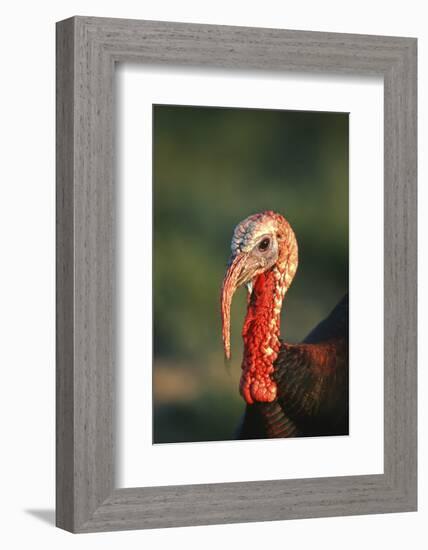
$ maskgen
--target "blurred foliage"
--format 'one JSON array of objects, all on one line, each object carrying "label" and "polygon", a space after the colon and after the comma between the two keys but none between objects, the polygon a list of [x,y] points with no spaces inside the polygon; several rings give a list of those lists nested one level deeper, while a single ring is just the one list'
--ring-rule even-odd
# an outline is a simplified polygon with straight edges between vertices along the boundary
[{"label": "blurred foliage", "polygon": [[232,309],[232,365],[230,374],[226,371],[223,361],[219,304],[220,288],[230,250],[230,241],[235,225],[250,214],[268,209],[276,210],[286,217],[294,229],[299,245],[299,267],[294,281],[285,298],[282,316],[282,337],[289,342],[298,342],[332,309],[348,288],[348,114],[342,113],[166,106],[153,106],[154,145],[154,442],[169,442],[231,439],[244,407],[238,388],[242,347],[240,334],[245,312],[245,290],[238,291]]}]

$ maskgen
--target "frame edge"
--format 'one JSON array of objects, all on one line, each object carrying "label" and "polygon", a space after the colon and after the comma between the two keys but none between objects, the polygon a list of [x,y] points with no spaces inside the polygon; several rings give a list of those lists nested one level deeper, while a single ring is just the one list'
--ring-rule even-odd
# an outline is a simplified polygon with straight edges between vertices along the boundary
[{"label": "frame edge", "polygon": [[74,123],[75,101],[74,87],[75,37],[75,19],[71,18],[56,23],[56,206],[56,442],[56,526],[74,532],[74,379],[74,188]]}]

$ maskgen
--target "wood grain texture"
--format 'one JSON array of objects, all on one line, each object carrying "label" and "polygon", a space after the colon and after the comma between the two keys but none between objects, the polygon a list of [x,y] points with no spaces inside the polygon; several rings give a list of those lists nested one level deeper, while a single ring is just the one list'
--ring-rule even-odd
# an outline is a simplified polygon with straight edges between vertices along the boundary
[{"label": "wood grain texture", "polygon": [[[57,23],[57,525],[72,532],[83,532],[359,514],[409,511],[416,510],[417,477],[416,426],[416,39],[405,38],[127,20],[77,17]],[[115,206],[113,104],[115,62],[126,62],[150,64],[205,66],[232,70],[322,72],[362,75],[383,75],[385,95],[385,239],[385,313],[384,474],[346,477],[123,489],[114,488],[115,426],[114,418],[115,314]]]},{"label": "wood grain texture", "polygon": [[57,32],[56,51],[58,69],[56,75],[57,108],[56,113],[56,288],[56,468],[56,515],[57,525],[69,530],[73,528],[73,517],[74,501],[73,480],[74,462],[73,453],[74,445],[73,428],[74,406],[74,386],[73,381],[74,363],[73,340],[74,326],[73,303],[74,286],[73,275],[74,256],[73,235],[73,226],[74,222],[73,209],[74,198],[73,173],[74,143],[73,139],[74,127],[73,91],[74,87],[74,57],[73,53],[74,35],[74,24],[62,26],[61,32]]}]

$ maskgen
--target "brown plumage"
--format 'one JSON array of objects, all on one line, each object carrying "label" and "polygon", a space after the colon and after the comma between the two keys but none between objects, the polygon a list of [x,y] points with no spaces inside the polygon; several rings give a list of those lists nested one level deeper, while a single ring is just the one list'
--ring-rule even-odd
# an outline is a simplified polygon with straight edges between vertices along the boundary
[{"label": "brown plumage", "polygon": [[272,403],[258,403],[247,405],[245,414],[235,436],[240,439],[307,436],[338,435],[345,435],[349,433],[348,393],[348,296],[346,295],[326,319],[317,326],[301,344],[293,345],[282,343],[278,357],[274,365],[274,377],[278,386],[278,399]]}]

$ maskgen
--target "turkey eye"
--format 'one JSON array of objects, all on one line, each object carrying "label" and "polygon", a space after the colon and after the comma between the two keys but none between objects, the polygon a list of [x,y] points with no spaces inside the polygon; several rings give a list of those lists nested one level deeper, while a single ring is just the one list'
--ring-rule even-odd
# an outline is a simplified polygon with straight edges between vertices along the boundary
[{"label": "turkey eye", "polygon": [[270,239],[269,238],[265,238],[260,242],[258,246],[259,250],[264,251],[268,248],[270,243]]}]

